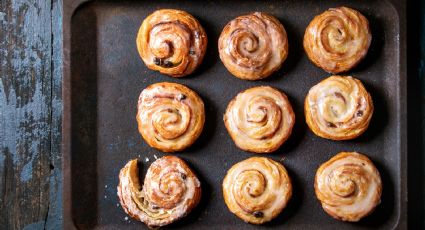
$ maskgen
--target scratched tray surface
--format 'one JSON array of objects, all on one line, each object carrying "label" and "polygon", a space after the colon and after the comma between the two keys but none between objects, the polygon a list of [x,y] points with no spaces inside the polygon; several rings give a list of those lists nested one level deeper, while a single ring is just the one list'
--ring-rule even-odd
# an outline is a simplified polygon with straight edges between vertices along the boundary
[{"label": "scratched tray surface", "polygon": [[[145,228],[144,224],[127,217],[119,204],[116,189],[119,171],[130,159],[138,158],[143,162],[142,177],[155,158],[166,155],[148,146],[138,133],[136,119],[136,106],[139,94],[147,86],[153,83],[165,81],[183,83],[200,94],[206,106],[206,123],[200,138],[188,149],[176,155],[184,159],[196,172],[202,183],[202,199],[199,205],[189,216],[165,228],[251,229],[273,227],[293,229],[310,229],[320,227],[328,229],[390,229],[400,225],[401,201],[400,189],[404,178],[400,166],[400,113],[397,109],[403,98],[399,98],[400,84],[399,45],[399,23],[398,13],[390,3],[382,1],[363,1],[356,3],[345,1],[320,2],[312,1],[240,1],[172,1],[106,2],[96,1],[83,4],[74,11],[70,26],[70,84],[69,88],[71,120],[69,158],[70,162],[65,162],[65,167],[70,167],[70,174],[64,177],[71,194],[65,203],[71,216],[64,217],[79,228],[125,228],[134,229]],[[234,145],[223,124],[222,117],[228,102],[239,92],[247,88],[261,85],[268,85],[278,88],[287,94],[296,114],[296,123],[291,138],[274,154],[261,155],[282,162],[288,170],[293,182],[293,197],[286,209],[274,220],[262,226],[248,225],[228,211],[222,197],[221,184],[226,172],[233,164],[255,155],[240,150]],[[373,38],[367,57],[350,74],[362,80],[374,99],[375,111],[368,131],[356,140],[339,142],[322,139],[314,135],[305,124],[303,109],[303,101],[310,87],[330,75],[310,63],[302,48],[302,40],[305,28],[314,16],[331,7],[342,5],[350,6],[361,11],[370,21]],[[175,8],[188,11],[196,17],[206,30],[209,41],[206,57],[198,70],[189,77],[175,79],[147,69],[140,58],[136,49],[135,38],[140,25],[144,18],[153,11],[162,8]],[[276,16],[286,28],[289,41],[289,56],[281,69],[268,79],[253,82],[236,79],[225,68],[218,57],[217,42],[221,31],[227,22],[238,16],[253,11],[264,11]],[[315,196],[313,185],[315,172],[319,165],[341,151],[356,151],[364,153],[371,157],[381,174],[384,186],[382,201],[373,214],[358,223],[345,223],[333,219],[324,212]]]}]

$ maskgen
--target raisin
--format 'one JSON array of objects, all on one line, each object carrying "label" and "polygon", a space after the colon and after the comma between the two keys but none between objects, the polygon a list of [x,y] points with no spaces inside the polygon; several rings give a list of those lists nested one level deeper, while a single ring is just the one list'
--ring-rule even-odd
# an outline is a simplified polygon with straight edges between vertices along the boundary
[{"label": "raisin", "polygon": [[329,122],[326,123],[327,127],[334,128],[338,127],[333,123]]},{"label": "raisin", "polygon": [[185,99],[186,99],[186,95],[182,94],[181,93],[178,97],[178,100],[181,101]]},{"label": "raisin", "polygon": [[163,66],[168,68],[173,66],[174,65],[171,61],[167,61],[167,60],[163,62]]},{"label": "raisin", "polygon": [[264,215],[264,213],[260,211],[256,211],[252,214],[257,218],[262,218]]}]

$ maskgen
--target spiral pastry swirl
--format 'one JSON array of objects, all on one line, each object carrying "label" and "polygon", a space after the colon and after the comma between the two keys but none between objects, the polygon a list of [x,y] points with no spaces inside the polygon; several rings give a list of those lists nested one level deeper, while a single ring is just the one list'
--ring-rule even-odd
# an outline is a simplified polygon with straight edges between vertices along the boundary
[{"label": "spiral pastry swirl", "polygon": [[317,135],[324,138],[335,140],[346,140],[355,138],[361,135],[367,129],[373,113],[374,108],[371,97],[364,87],[361,81],[350,76],[345,77],[341,76],[331,76],[318,84],[311,88],[305,100],[305,109],[306,121],[311,130]]},{"label": "spiral pastry swirl", "polygon": [[139,30],[136,41],[139,54],[149,69],[156,70],[162,73],[174,77],[183,77],[193,72],[201,63],[206,51],[207,43],[207,37],[205,32],[201,25],[193,16],[186,12],[180,10],[166,9],[162,9],[154,12],[144,20]]},{"label": "spiral pastry swirl", "polygon": [[290,178],[284,166],[277,162],[263,157],[252,157],[233,165],[227,173],[223,182],[223,193],[225,202],[230,211],[246,222],[254,224],[261,224],[271,220],[277,216],[286,206],[288,201],[292,195],[292,186]]},{"label": "spiral pastry swirl", "polygon": [[155,161],[149,168],[145,177],[144,183],[142,186],[139,181],[139,170],[137,164],[137,159],[132,160],[125,165],[121,170],[119,176],[118,194],[120,201],[122,207],[127,214],[151,227],[157,227],[169,224],[185,216],[199,203],[201,195],[201,190],[200,183],[196,176],[183,160],[174,156],[165,156]]},{"label": "spiral pastry swirl", "polygon": [[304,48],[309,58],[314,64],[328,72],[335,74],[348,71],[360,62],[366,55],[371,42],[371,33],[369,27],[368,20],[359,12],[353,9],[345,7],[332,8],[315,17],[310,23],[305,31],[304,40]]},{"label": "spiral pastry swirl", "polygon": [[380,202],[382,190],[382,185],[380,175],[378,171],[370,159],[364,155],[354,152],[341,152],[320,166],[316,173],[315,182],[315,188],[316,196],[320,201],[324,210],[333,217],[340,220],[354,222],[358,221],[363,217],[371,213]]},{"label": "spiral pastry swirl", "polygon": [[139,131],[147,143],[151,146],[165,152],[181,151],[191,145],[199,136],[202,131],[205,119],[204,105],[202,100],[194,91],[183,85],[175,83],[165,82],[161,82],[149,86],[141,92],[138,103],[138,108],[137,119]]},{"label": "spiral pastry swirl", "polygon": [[219,50],[220,58],[228,70],[236,77],[247,80],[256,80],[264,78],[280,68],[281,64],[285,61],[288,53],[288,44],[286,32],[282,24],[274,17],[265,13],[256,12],[251,14],[238,17],[227,24],[220,35],[219,42]]},{"label": "spiral pastry swirl", "polygon": [[261,86],[248,89],[240,93],[230,102],[224,115],[224,122],[229,134],[240,149],[256,153],[268,153],[277,150],[287,139],[290,135],[295,121],[295,115],[289,102],[285,94],[271,87],[265,86]]}]

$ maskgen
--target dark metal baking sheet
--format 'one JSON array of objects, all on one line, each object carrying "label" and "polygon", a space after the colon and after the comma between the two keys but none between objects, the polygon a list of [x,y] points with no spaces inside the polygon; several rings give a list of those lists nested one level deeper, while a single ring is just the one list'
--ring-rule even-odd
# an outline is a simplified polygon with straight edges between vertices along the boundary
[{"label": "dark metal baking sheet", "polygon": [[[128,160],[139,157],[143,164],[144,173],[154,159],[165,154],[149,147],[142,139],[137,130],[136,117],[136,105],[139,94],[147,85],[157,82],[168,81],[185,84],[199,93],[206,105],[206,122],[204,130],[199,139],[192,147],[176,155],[187,161],[197,173],[202,183],[203,194],[201,203],[189,216],[165,228],[222,229],[286,228],[291,229],[379,229],[406,228],[406,136],[405,3],[401,1],[307,1],[262,1],[246,0],[224,1],[100,1],[64,0],[63,32],[64,36],[64,73],[63,84],[64,114],[63,118],[64,220],[65,228],[133,229],[144,228],[143,224],[128,218],[119,205],[116,190],[119,170]],[[286,92],[296,112],[296,122],[292,136],[276,153],[263,155],[283,162],[293,180],[294,193],[289,205],[278,218],[262,226],[256,226],[245,223],[229,212],[222,198],[221,183],[226,172],[234,163],[255,155],[237,149],[227,132],[221,118],[229,101],[242,90],[257,85],[270,85]],[[373,37],[372,44],[365,60],[349,74],[361,79],[372,95],[375,106],[375,113],[370,126],[366,133],[356,140],[339,142],[322,139],[309,132],[304,120],[303,100],[310,87],[329,75],[309,62],[302,48],[302,40],[305,28],[314,16],[329,8],[344,5],[360,10],[369,19]],[[175,79],[147,69],[137,54],[135,39],[140,24],[149,13],[162,8],[174,8],[186,10],[195,16],[205,28],[209,41],[206,57],[198,71],[189,77]],[[244,81],[233,77],[219,60],[217,48],[218,37],[225,24],[235,17],[253,11],[264,11],[278,17],[287,30],[289,41],[289,56],[281,69],[270,78],[256,82]],[[381,173],[384,185],[382,202],[372,215],[357,223],[345,223],[332,219],[322,209],[314,194],[313,181],[317,167],[339,151],[357,151],[367,154],[376,164]]]}]

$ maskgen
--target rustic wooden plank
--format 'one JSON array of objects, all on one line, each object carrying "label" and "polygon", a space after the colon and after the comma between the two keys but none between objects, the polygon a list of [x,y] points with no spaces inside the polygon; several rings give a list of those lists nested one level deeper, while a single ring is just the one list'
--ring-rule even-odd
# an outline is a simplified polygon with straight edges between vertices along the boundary
[{"label": "rustic wooden plank", "polygon": [[52,117],[51,104],[52,100],[51,55],[51,1],[41,0],[0,0],[0,134],[0,225],[2,229],[33,229],[44,229],[49,207],[49,187],[51,140],[51,131],[50,126]]},{"label": "rustic wooden plank", "polygon": [[61,229],[62,225],[62,168],[61,161],[62,157],[61,152],[61,142],[62,134],[61,136],[62,122],[62,0],[52,0],[52,17],[51,15],[52,22],[52,99],[51,106],[52,110],[51,129],[51,165],[52,173],[50,176],[50,188],[49,211],[45,229]]}]

